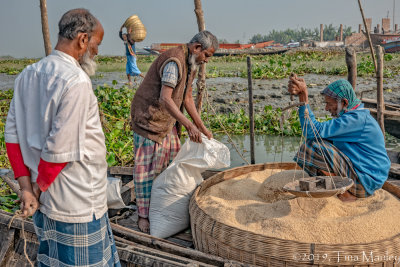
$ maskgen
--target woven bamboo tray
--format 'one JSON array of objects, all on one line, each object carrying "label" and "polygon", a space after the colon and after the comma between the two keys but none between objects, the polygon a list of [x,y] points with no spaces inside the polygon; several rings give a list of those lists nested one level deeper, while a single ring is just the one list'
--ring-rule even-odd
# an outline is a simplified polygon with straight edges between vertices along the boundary
[{"label": "woven bamboo tray", "polygon": [[[278,169],[289,170],[295,168],[295,163],[268,163],[235,168],[218,173],[203,182],[195,191],[191,199],[189,209],[191,220],[191,226],[194,244],[197,249],[203,252],[253,265],[277,267],[312,266],[400,266],[395,264],[397,259],[400,263],[400,234],[388,239],[372,243],[362,244],[326,244],[306,243],[263,236],[226,225],[215,220],[201,209],[198,204],[198,200],[203,196],[207,189],[216,184],[251,172],[269,169]],[[371,251],[373,256],[379,256],[382,258],[371,258]],[[400,193],[391,192],[400,198]],[[388,258],[394,255],[399,258]],[[387,258],[383,258],[386,254]]]},{"label": "woven bamboo tray", "polygon": [[136,42],[140,42],[144,40],[146,38],[147,32],[145,27],[137,15],[133,15],[126,19],[126,20],[123,25],[123,27],[125,27],[128,29],[132,29],[132,31],[130,35],[131,39]]}]

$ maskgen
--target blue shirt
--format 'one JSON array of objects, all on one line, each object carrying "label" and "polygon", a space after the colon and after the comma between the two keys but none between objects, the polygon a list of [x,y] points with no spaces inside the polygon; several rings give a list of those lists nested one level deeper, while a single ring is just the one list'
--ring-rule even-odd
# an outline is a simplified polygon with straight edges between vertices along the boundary
[{"label": "blue shirt", "polygon": [[369,194],[373,194],[373,192],[381,187],[387,179],[391,163],[386,151],[384,137],[380,128],[377,122],[370,114],[369,109],[364,109],[362,103],[357,109],[348,111],[339,117],[325,122],[319,122],[317,121],[308,104],[299,108],[299,114],[302,130],[307,126],[307,131],[306,135],[307,139],[315,139],[314,133],[309,122],[305,124],[304,114],[307,106],[310,118],[321,138],[332,141],[334,146],[345,154],[351,161],[361,183]]}]

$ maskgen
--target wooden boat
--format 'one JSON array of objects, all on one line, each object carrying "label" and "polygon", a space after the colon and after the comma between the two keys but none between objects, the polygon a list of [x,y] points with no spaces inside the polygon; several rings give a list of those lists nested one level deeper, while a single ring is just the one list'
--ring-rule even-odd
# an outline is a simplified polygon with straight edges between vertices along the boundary
[{"label": "wooden boat", "polygon": [[248,55],[267,55],[278,54],[282,54],[288,51],[290,49],[286,48],[266,48],[264,49],[250,49],[236,50],[230,49],[232,50],[224,49],[219,49],[215,52],[213,56],[217,57],[224,56],[229,56]]},{"label": "wooden boat", "polygon": [[400,52],[400,40],[395,40],[393,41],[388,41],[384,43],[382,43],[382,45],[386,53],[393,53]]},{"label": "wooden boat", "polygon": [[[190,232],[183,232],[166,239],[160,239],[141,232],[139,230],[137,226],[135,212],[125,210],[122,214],[117,214],[112,210],[108,211],[115,214],[110,219],[117,248],[120,258],[122,266],[232,266],[250,266],[208,254],[195,250],[193,244]],[[26,266],[30,265],[24,254],[24,239],[26,240],[26,248],[27,256],[35,265],[38,243],[32,220],[28,219],[24,221],[24,229],[25,239],[22,233],[22,224],[20,219],[14,219],[10,227],[8,225],[11,220],[13,214],[0,210],[0,266],[14,267]],[[131,179],[131,168],[114,167],[109,170],[111,174],[119,177],[124,181]],[[12,175],[0,172],[0,177],[4,180],[12,178]],[[214,172],[205,172],[204,177],[211,176]],[[11,187],[18,188],[13,186],[13,180],[11,180]]]},{"label": "wooden boat", "polygon": [[371,33],[370,35],[372,43],[375,45],[382,45],[385,50],[385,52],[390,53],[399,52],[400,50],[400,34],[398,33],[387,33],[383,34],[379,33]]},{"label": "wooden boat", "polygon": [[[190,230],[184,231],[166,239],[157,238],[140,232],[137,226],[135,212],[127,210],[122,210],[117,213],[113,210],[109,210],[111,224],[122,266],[221,266],[228,267],[253,266],[253,265],[231,260],[199,251],[194,248],[192,236]],[[24,239],[26,240],[26,249],[27,255],[32,262],[36,263],[36,255],[38,247],[38,242],[35,233],[33,224],[30,219],[24,221],[25,238],[23,239],[22,226],[22,221],[15,218],[8,229],[8,226],[13,214],[8,213],[0,210],[0,266],[20,267],[21,266],[30,266],[24,254]],[[111,167],[108,174],[121,179],[123,184],[126,184],[132,180],[132,168],[128,167]],[[392,180],[384,184],[384,188],[400,198],[400,180]],[[202,174],[205,180],[218,174],[218,171],[207,171]],[[269,166],[273,166],[281,164],[292,167],[293,163],[271,163],[265,164],[252,165],[255,169],[258,165]],[[9,171],[7,174],[0,172],[0,176],[4,181],[13,177]],[[296,266],[294,265],[281,265],[284,266]],[[14,183],[12,179],[10,183]]]},{"label": "wooden boat", "polygon": [[[387,103],[386,101],[385,105],[384,120],[385,127],[385,131],[394,136],[398,138],[400,138],[400,106],[399,104],[391,103]],[[370,110],[372,117],[373,115],[376,119],[377,109],[377,104],[376,100],[373,99],[361,98],[361,100],[364,104],[365,108],[367,108]]]},{"label": "wooden boat", "polygon": [[[230,43],[220,43],[218,48],[215,54],[227,53],[231,52],[231,54],[224,54],[227,55],[236,55],[239,51],[246,50],[248,54],[252,50],[258,51],[256,50],[267,48],[271,48],[270,54],[276,49],[278,49],[277,51],[283,50],[283,45],[276,43],[273,41],[266,41],[268,42],[255,43],[250,44]],[[144,49],[150,52],[159,54],[164,52],[169,49],[182,45],[184,43],[154,43],[149,47],[145,47]],[[287,49],[284,50],[287,51]]]}]

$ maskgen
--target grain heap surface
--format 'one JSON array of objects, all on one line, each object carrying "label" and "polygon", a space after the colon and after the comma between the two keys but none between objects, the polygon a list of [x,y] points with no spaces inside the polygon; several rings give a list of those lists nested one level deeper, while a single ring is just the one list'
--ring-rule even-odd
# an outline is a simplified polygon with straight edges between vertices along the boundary
[{"label": "grain heap surface", "polygon": [[[367,243],[385,239],[400,233],[400,200],[383,189],[375,191],[374,196],[368,198],[346,203],[341,201],[336,197],[314,199],[295,197],[287,193],[281,192],[281,188],[287,183],[294,180],[294,171],[286,171],[276,174],[282,170],[264,170],[243,175],[217,184],[209,188],[199,200],[200,207],[208,214],[219,222],[244,230],[267,236],[303,242],[331,244],[354,244]],[[301,172],[296,174],[296,179],[302,178]]]}]

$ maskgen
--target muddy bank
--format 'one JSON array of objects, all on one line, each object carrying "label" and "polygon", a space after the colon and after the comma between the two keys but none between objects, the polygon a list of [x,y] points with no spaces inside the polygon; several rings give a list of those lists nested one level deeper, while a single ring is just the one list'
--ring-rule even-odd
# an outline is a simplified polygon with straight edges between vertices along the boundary
[{"label": "muddy bank", "polygon": [[[248,83],[247,79],[241,78],[211,78],[206,80],[210,102],[217,112],[224,113],[238,112],[242,107],[247,113],[248,105]],[[266,80],[259,80],[253,79],[253,84],[254,106],[256,112],[261,112],[266,105],[271,105],[275,108],[288,106],[290,97],[287,91],[287,83],[288,79]],[[303,76],[307,83],[309,88],[309,96],[310,104],[318,117],[327,114],[324,110],[323,98],[320,93],[328,84],[338,79],[346,77],[340,76],[333,76],[309,74]],[[112,85],[114,80],[117,82],[116,87],[121,87],[127,82],[125,73],[117,72],[108,72],[106,73],[99,73],[92,77],[93,88],[105,84]],[[400,104],[400,77],[384,79],[384,95],[385,101]],[[362,78],[358,77],[357,82],[356,94],[359,98],[364,91],[372,90],[373,91],[363,93],[363,97],[376,99],[376,79],[372,77]],[[0,90],[13,89],[14,81],[17,75],[0,74]],[[139,76],[133,83],[136,88],[142,80]]]},{"label": "muddy bank", "polygon": [[[209,94],[209,98],[218,112],[225,113],[238,112],[241,108],[248,109],[248,90],[247,92],[248,83],[247,79],[239,78],[213,78],[206,81]],[[256,112],[261,112],[265,105],[271,105],[275,108],[289,106],[290,97],[287,91],[287,85],[288,79],[280,79],[278,80],[253,80],[253,85],[254,107]],[[324,110],[324,99],[320,92],[330,83],[338,79],[345,78],[341,76],[333,76],[309,74],[302,77],[307,81],[309,89],[309,102],[317,116],[322,116],[327,114]],[[376,78],[357,78],[357,84],[356,93],[359,98],[363,93],[363,97],[376,99]],[[385,101],[396,103],[400,103],[400,78],[385,79],[384,92]],[[374,90],[371,92],[365,92],[363,91]]]}]

